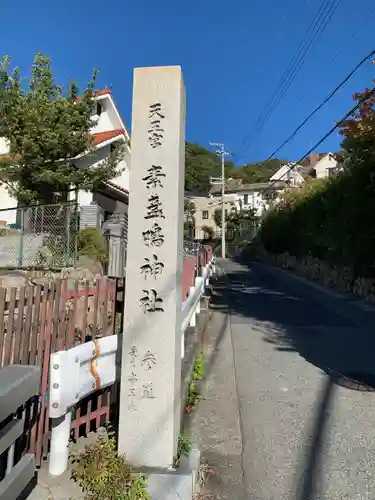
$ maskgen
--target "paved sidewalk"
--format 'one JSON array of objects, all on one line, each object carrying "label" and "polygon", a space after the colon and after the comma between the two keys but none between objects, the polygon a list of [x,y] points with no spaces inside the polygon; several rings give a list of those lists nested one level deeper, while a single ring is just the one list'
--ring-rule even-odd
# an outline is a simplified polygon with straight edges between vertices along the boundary
[{"label": "paved sidewalk", "polygon": [[206,344],[206,375],[202,390],[203,399],[199,403],[196,413],[190,416],[193,435],[202,453],[202,462],[216,469],[216,473],[211,476],[206,486],[207,493],[212,494],[212,498],[216,500],[240,500],[245,499],[243,483],[242,454],[242,443],[240,427],[239,408],[235,379],[233,352],[228,317],[226,313],[215,309],[215,295],[211,305],[211,320],[206,330],[204,340]]},{"label": "paved sidewalk", "polygon": [[84,500],[84,495],[80,489],[70,479],[70,472],[67,472],[60,476],[54,478],[48,475],[47,465],[45,464],[38,473],[38,483],[35,488],[27,498],[27,500]]}]

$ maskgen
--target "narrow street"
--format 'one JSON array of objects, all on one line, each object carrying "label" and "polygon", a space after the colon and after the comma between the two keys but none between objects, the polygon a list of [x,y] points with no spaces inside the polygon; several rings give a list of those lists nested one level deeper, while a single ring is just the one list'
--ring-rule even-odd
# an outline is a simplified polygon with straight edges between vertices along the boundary
[{"label": "narrow street", "polygon": [[[225,343],[227,352],[222,354],[223,359],[233,357],[233,371],[237,391],[239,423],[242,445],[242,478],[236,478],[243,483],[244,498],[259,500],[345,500],[374,500],[375,494],[375,310],[369,306],[312,285],[281,271],[255,264],[249,267],[224,260],[220,265],[224,272],[213,298],[213,307],[219,315],[228,310],[231,347]],[[364,380],[360,386],[353,378]]]}]

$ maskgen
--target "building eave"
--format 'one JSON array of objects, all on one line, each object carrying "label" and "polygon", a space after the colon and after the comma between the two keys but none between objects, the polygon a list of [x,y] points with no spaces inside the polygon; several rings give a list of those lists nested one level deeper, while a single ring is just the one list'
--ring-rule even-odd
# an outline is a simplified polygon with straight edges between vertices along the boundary
[{"label": "building eave", "polygon": [[104,189],[108,189],[115,195],[116,199],[124,199],[129,202],[129,191],[126,189],[119,186],[113,182],[111,181],[106,181],[101,184]]}]

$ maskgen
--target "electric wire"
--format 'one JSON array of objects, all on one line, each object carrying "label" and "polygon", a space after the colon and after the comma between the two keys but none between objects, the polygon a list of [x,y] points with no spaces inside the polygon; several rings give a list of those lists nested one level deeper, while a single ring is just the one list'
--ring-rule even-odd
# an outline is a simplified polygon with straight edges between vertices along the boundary
[{"label": "electric wire", "polygon": [[252,129],[243,141],[244,148],[247,149],[265,125],[269,118],[276,108],[293,82],[304,63],[307,54],[314,44],[319,36],[324,31],[340,4],[341,0],[324,0],[310,25],[305,36],[276,87],[268,102],[258,117]]},{"label": "electric wire", "polygon": [[[359,109],[362,103],[364,102],[375,93],[375,87],[371,88],[366,94],[354,107],[350,109],[348,113],[335,124],[324,136],[297,161],[291,165],[287,165],[289,170],[287,171],[289,172],[294,169],[297,165],[303,161],[332,134],[336,130],[358,109]],[[264,191],[268,191],[275,183],[280,181],[280,178],[271,182]]]}]

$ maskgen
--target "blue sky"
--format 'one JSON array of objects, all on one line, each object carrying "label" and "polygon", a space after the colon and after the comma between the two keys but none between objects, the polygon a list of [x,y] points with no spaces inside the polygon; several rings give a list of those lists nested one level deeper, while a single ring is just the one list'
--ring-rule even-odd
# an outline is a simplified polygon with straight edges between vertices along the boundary
[{"label": "blue sky", "polygon": [[[132,73],[134,67],[179,64],[183,67],[187,96],[187,139],[207,146],[209,141],[224,142],[229,150],[237,154],[234,158],[237,163],[262,160],[275,150],[303,119],[357,63],[368,52],[374,48],[375,11],[366,21],[364,19],[373,7],[373,0],[361,0],[356,8],[352,0],[342,0],[330,23],[306,57],[304,64],[289,90],[262,131],[255,139],[248,150],[244,151],[242,145],[305,34],[322,0],[270,0],[266,1],[234,0],[191,0],[187,2],[172,0],[113,0],[109,2],[86,0],[58,2],[20,0],[6,3],[1,7],[2,28],[0,32],[1,53],[10,55],[23,72],[27,72],[36,52],[41,51],[51,56],[56,77],[61,84],[74,77],[82,84],[88,80],[93,67],[100,67],[98,87],[111,86],[116,101],[129,127],[131,122]],[[353,104],[351,94],[371,84],[375,70],[368,62],[318,115],[277,156],[295,160],[307,151]],[[320,151],[336,150],[340,141],[335,134],[320,147]]]}]

